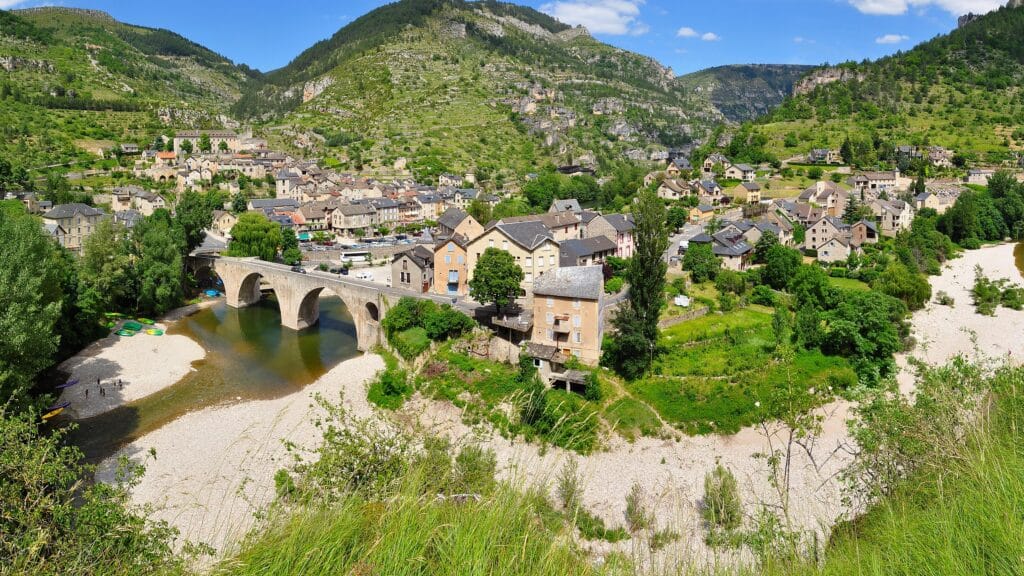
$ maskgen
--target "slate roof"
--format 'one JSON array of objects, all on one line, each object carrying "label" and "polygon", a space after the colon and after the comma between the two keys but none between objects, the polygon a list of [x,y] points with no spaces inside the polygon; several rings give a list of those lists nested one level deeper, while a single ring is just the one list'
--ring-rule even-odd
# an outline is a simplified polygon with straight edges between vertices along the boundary
[{"label": "slate roof", "polygon": [[453,230],[459,226],[469,215],[463,210],[453,207],[446,210],[437,220],[438,225]]},{"label": "slate roof", "polygon": [[509,223],[501,222],[495,223],[491,228],[497,228],[506,236],[521,246],[531,251],[544,242],[548,240],[553,240],[550,230],[542,223],[538,221],[532,221],[528,222],[513,222]]},{"label": "slate roof", "polygon": [[552,212],[570,212],[579,213],[583,211],[577,199],[555,199],[552,204]]},{"label": "slate roof", "polygon": [[54,207],[49,211],[43,215],[44,219],[56,220],[61,219],[71,218],[78,214],[86,217],[99,216],[105,215],[102,211],[81,203],[70,203],[68,204],[61,204]]},{"label": "slate roof", "polygon": [[271,198],[269,199],[253,199],[249,201],[250,204],[254,210],[261,210],[279,208],[299,208],[299,203],[296,199],[278,198]]},{"label": "slate roof", "polygon": [[143,220],[144,216],[136,210],[131,210],[131,209],[115,213],[114,216],[115,220],[129,229],[134,228],[134,226]]},{"label": "slate roof", "polygon": [[433,267],[434,257],[434,252],[425,246],[417,245],[412,248],[394,255],[392,262],[396,262],[404,257],[408,257],[413,261],[415,265],[422,269]]},{"label": "slate roof", "polygon": [[634,221],[632,215],[614,214],[611,214],[603,216],[615,230],[620,233],[631,232],[635,227]]},{"label": "slate roof", "polygon": [[592,300],[599,300],[603,291],[603,271],[601,266],[576,266],[552,269],[536,278],[533,287],[533,294],[539,296],[551,296]]},{"label": "slate roof", "polygon": [[617,247],[615,242],[605,236],[597,236],[592,238],[567,240],[560,243],[560,266],[576,266],[579,258],[589,256],[603,252],[614,252]]}]

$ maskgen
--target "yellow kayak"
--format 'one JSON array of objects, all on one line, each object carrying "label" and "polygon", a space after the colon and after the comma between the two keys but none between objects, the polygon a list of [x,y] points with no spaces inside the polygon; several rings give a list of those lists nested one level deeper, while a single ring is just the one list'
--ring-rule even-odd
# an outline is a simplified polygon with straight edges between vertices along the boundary
[{"label": "yellow kayak", "polygon": [[63,407],[59,407],[46,413],[42,417],[42,421],[47,421],[55,417],[63,412],[65,408]]}]

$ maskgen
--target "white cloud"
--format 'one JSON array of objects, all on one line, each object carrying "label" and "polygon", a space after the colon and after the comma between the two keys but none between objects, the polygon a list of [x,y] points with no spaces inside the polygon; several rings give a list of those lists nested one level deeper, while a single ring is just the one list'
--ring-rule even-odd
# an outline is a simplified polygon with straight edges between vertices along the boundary
[{"label": "white cloud", "polygon": [[701,40],[706,41],[717,41],[721,38],[716,34],[712,32],[708,32],[701,35]]},{"label": "white cloud", "polygon": [[15,6],[24,2],[26,0],[0,0],[0,9],[6,9],[11,8]]},{"label": "white cloud", "polygon": [[816,42],[815,40],[806,38],[801,36],[797,36],[793,38],[793,42],[797,44],[815,44]]},{"label": "white cloud", "polygon": [[689,38],[696,37],[698,34],[693,28],[689,27],[683,27],[678,30],[676,37]]},{"label": "white cloud", "polygon": [[924,8],[930,6],[935,6],[957,16],[970,12],[977,13],[985,13],[997,9],[1003,4],[1005,0],[848,0],[850,4],[862,13],[877,15],[903,15],[912,7],[917,8]]},{"label": "white cloud", "polygon": [[591,33],[614,35],[643,35],[650,31],[649,25],[639,21],[640,7],[646,0],[559,0],[541,5],[540,10],[567,24],[585,26]]},{"label": "white cloud", "polygon": [[887,34],[876,38],[875,43],[878,44],[897,44],[909,40],[909,37],[905,35],[895,34]]}]

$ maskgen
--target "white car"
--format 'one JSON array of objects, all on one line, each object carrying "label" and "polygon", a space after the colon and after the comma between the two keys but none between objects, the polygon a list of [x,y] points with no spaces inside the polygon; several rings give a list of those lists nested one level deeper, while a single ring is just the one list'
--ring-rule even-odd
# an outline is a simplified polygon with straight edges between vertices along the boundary
[{"label": "white car", "polygon": [[361,280],[373,281],[374,278],[372,273],[364,271],[356,273],[354,277]]}]

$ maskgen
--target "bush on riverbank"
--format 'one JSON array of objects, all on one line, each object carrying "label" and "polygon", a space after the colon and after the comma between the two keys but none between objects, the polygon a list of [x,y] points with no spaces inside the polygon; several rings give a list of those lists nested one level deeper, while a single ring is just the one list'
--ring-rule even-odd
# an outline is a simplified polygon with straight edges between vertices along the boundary
[{"label": "bush on riverbank", "polygon": [[389,342],[403,358],[410,359],[416,358],[429,347],[430,341],[442,342],[459,336],[471,330],[476,325],[472,319],[454,309],[448,304],[438,305],[432,301],[403,297],[389,312],[381,323]]},{"label": "bush on riverbank", "polygon": [[185,558],[172,554],[172,544],[178,534],[164,522],[154,522],[141,513],[129,511],[128,485],[142,473],[139,467],[125,468],[125,478],[129,484],[83,484],[83,479],[91,477],[93,469],[81,463],[83,455],[77,448],[65,445],[66,429],[44,433],[38,429],[36,417],[27,413],[12,417],[0,408],[0,574],[64,575],[69,574],[101,574],[114,576],[142,574],[172,575],[185,573]]}]

